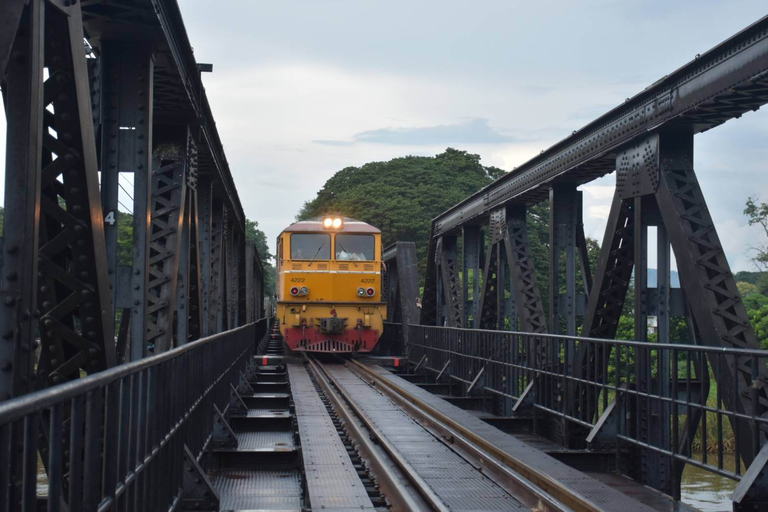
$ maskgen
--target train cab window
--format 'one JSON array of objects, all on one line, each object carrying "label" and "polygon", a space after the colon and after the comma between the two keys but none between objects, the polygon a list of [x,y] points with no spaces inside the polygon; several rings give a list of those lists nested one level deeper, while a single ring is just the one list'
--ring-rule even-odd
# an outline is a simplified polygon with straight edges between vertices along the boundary
[{"label": "train cab window", "polygon": [[335,254],[336,260],[343,261],[371,261],[375,260],[375,240],[373,235],[341,234],[337,234],[335,238]]},{"label": "train cab window", "polygon": [[291,260],[329,260],[331,256],[331,249],[330,234],[325,234],[296,233],[291,235]]}]

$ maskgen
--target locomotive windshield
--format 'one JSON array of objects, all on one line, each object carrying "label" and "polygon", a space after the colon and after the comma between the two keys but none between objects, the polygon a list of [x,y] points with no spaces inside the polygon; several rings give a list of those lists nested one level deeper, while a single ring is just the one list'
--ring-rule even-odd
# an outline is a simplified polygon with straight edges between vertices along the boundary
[{"label": "locomotive windshield", "polygon": [[375,260],[375,243],[373,235],[337,234],[335,238],[335,254],[336,260],[343,261],[370,261]]},{"label": "locomotive windshield", "polygon": [[331,256],[330,234],[320,234],[298,233],[291,235],[291,259],[296,260],[329,260]]}]

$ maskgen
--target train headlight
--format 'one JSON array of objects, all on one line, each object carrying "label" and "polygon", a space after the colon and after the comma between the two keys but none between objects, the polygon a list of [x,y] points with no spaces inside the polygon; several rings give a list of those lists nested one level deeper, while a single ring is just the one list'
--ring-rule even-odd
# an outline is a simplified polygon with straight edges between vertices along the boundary
[{"label": "train headlight", "polygon": [[325,217],[323,220],[323,227],[326,229],[340,229],[343,225],[343,217]]},{"label": "train headlight", "polygon": [[368,288],[366,291],[367,296],[369,297],[373,297],[375,293],[375,289],[373,288]]},{"label": "train headlight", "polygon": [[300,291],[298,287],[292,287],[290,290],[291,295],[294,296],[298,296]]},{"label": "train headlight", "polygon": [[357,289],[357,295],[360,297],[364,297],[366,296],[366,292],[365,288],[361,287]]},{"label": "train headlight", "polygon": [[304,286],[299,289],[299,295],[303,296],[307,296],[309,293],[309,288],[305,286]]}]

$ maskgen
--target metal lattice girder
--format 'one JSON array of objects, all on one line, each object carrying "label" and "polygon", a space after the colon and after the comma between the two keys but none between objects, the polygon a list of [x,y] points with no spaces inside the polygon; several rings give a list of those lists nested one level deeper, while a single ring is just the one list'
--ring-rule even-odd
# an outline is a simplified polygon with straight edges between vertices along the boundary
[{"label": "metal lattice girder", "polygon": [[[43,116],[43,33],[44,8],[40,2],[32,2],[26,10],[20,25],[18,19],[5,19],[0,22],[3,31],[10,31],[9,25],[14,24],[12,33],[13,57],[8,64],[3,90],[8,130],[6,154],[5,211],[5,223],[3,228],[1,297],[3,304],[0,311],[0,401],[32,391],[32,377],[34,369],[34,345],[37,302],[37,288],[38,214],[40,207],[40,186],[42,159],[41,147]],[[11,15],[12,2],[0,7],[0,14]],[[0,32],[4,38],[9,32]]]},{"label": "metal lattice girder", "polygon": [[514,290],[516,296],[515,301],[521,329],[527,332],[538,333],[547,333],[546,318],[540,291],[536,278],[534,263],[530,255],[527,232],[526,209],[524,205],[514,205],[507,208],[506,215],[506,226],[504,238],[504,242]]},{"label": "metal lattice girder", "polygon": [[437,292],[437,282],[438,278],[435,260],[437,251],[437,239],[433,236],[435,228],[434,221],[430,233],[428,254],[425,272],[422,302],[422,306],[419,323],[422,325],[437,325],[439,314],[437,306],[438,301]]},{"label": "metal lattice girder", "polygon": [[440,252],[440,257],[438,270],[442,283],[442,288],[447,311],[446,319],[448,327],[463,327],[463,320],[464,316],[463,307],[463,302],[461,292],[462,287],[459,276],[457,265],[457,236],[441,236],[442,248]]},{"label": "metal lattice girder", "polygon": [[[582,336],[596,338],[610,339],[615,337],[629,287],[631,283],[635,257],[634,204],[633,199],[622,199],[617,191],[614,196],[604,235],[601,252],[582,327]],[[602,372],[604,367],[603,354],[588,345],[580,345],[578,360],[575,370],[584,379],[602,379],[596,372]],[[590,421],[596,418],[598,403],[597,391],[582,389],[583,397],[574,404],[583,420]]]},{"label": "metal lattice girder", "polygon": [[[686,291],[702,344],[717,347],[756,349],[760,348],[732,274],[693,168],[693,133],[661,133],[660,138],[660,181],[656,199],[674,251],[683,286]],[[728,408],[744,414],[761,416],[768,412],[768,370],[749,356],[727,358],[728,363],[718,375],[718,385],[733,391],[723,394],[723,400]],[[753,431],[753,422],[746,420],[735,420],[733,425],[745,465],[749,466],[760,450],[766,433]]]},{"label": "metal lattice girder", "polygon": [[[80,377],[80,369],[90,373],[100,371],[115,364],[114,328],[111,314],[102,212],[99,194],[98,173],[81,18],[79,3],[68,7],[54,6],[46,2],[45,37],[45,64],[50,75],[45,84],[44,106],[52,106],[53,112],[46,111],[43,118],[43,160],[38,254],[39,278],[40,331],[42,347],[38,368],[38,388]],[[6,223],[15,222],[8,217]]]},{"label": "metal lattice girder", "polygon": [[186,144],[170,144],[159,145],[155,150],[151,204],[151,225],[149,239],[149,281],[147,291],[147,299],[148,303],[146,324],[147,334],[147,343],[154,345],[154,353],[164,352],[173,347],[173,321],[176,311],[179,262],[185,215],[187,151]]}]

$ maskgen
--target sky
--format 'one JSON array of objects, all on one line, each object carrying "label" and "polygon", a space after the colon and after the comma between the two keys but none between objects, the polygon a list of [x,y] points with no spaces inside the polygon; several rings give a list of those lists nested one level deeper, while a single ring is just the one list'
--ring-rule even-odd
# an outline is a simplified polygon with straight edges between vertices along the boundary
[{"label": "sky", "polygon": [[[481,155],[482,163],[510,170],[766,14],[765,0],[561,1],[538,2],[503,0],[454,1],[300,0],[277,2],[247,0],[180,0],[181,9],[198,62],[213,63],[213,71],[202,76],[245,213],[265,231],[272,247],[276,236],[334,173],[344,168],[407,155],[436,155],[449,146]],[[768,179],[763,169],[768,158],[768,112],[757,111],[696,137],[695,167],[733,271],[753,269],[748,249],[765,237],[757,227],[749,227],[742,212],[747,197],[757,195],[768,201]],[[616,178],[612,174],[583,186],[586,234],[601,241]],[[0,122],[0,151],[4,152],[5,124]]]}]

